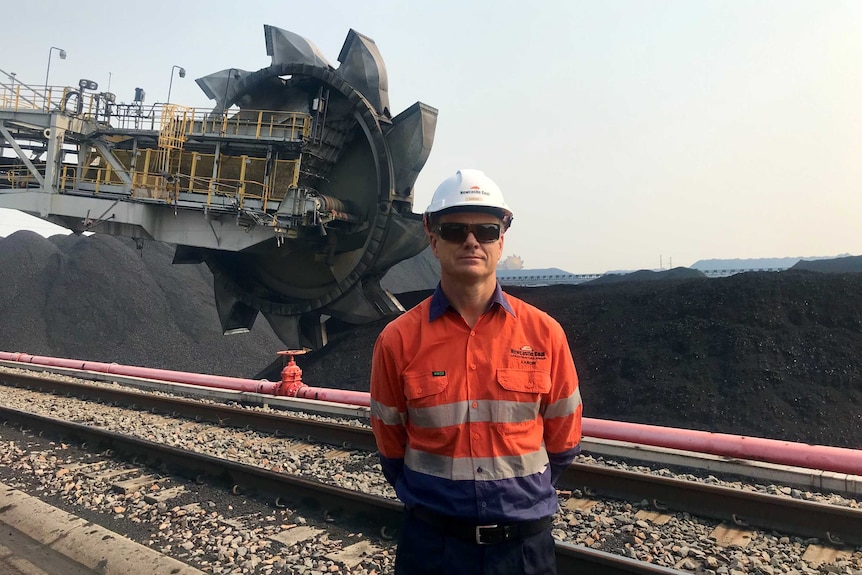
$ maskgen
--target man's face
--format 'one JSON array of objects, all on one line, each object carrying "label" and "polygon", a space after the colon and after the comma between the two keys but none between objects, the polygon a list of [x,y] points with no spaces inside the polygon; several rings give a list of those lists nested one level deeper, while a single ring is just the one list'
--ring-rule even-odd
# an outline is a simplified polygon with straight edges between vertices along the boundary
[{"label": "man's face", "polygon": [[469,232],[463,242],[443,240],[439,232],[432,233],[430,237],[431,248],[435,256],[440,262],[442,275],[458,279],[472,280],[483,279],[494,275],[496,267],[502,253],[504,242],[502,223],[499,218],[491,214],[463,212],[455,212],[442,215],[437,223],[441,225],[449,223],[464,224],[496,224],[500,226],[500,239],[485,243],[478,240],[474,232]]}]

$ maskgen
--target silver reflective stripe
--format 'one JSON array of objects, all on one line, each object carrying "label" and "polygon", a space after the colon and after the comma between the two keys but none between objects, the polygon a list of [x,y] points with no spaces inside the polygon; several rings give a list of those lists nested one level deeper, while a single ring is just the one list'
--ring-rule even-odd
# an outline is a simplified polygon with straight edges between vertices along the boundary
[{"label": "silver reflective stripe", "polygon": [[453,458],[415,450],[408,446],[405,453],[405,465],[414,471],[454,481],[465,480],[479,481],[508,479],[518,477],[524,477],[543,472],[550,461],[544,448],[532,453],[516,456],[509,456],[478,458]]},{"label": "silver reflective stripe", "polygon": [[[477,400],[472,402],[468,401],[423,408],[408,408],[411,422],[418,427],[429,428],[439,428],[459,425],[469,422],[480,422],[513,423],[535,420],[539,412],[539,402],[520,402],[496,400]],[[477,405],[474,409],[472,403]]]},{"label": "silver reflective stripe", "polygon": [[581,405],[581,396],[578,388],[574,393],[568,397],[559,400],[547,406],[544,410],[543,417],[546,419],[569,416],[574,413],[579,405]]},{"label": "silver reflective stripe", "polygon": [[382,421],[385,425],[404,425],[406,422],[406,413],[399,412],[396,407],[390,407],[375,401],[371,399],[370,406],[371,415]]},{"label": "silver reflective stripe", "polygon": [[409,417],[411,422],[415,426],[425,428],[437,428],[458,425],[467,422],[469,402],[455,402],[436,406],[421,408],[408,408]]},{"label": "silver reflective stripe", "polygon": [[498,422],[514,423],[535,420],[539,412],[539,402],[524,402],[502,401],[494,401],[497,406]]}]

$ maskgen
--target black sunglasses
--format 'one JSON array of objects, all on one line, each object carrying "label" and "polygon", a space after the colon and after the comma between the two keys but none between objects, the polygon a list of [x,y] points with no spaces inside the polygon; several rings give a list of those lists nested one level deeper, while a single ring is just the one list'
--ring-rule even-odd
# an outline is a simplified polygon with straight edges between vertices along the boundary
[{"label": "black sunglasses", "polygon": [[442,223],[435,226],[432,231],[438,234],[441,239],[448,242],[461,243],[466,241],[471,232],[479,243],[489,243],[497,241],[501,235],[501,225],[497,223],[484,223],[476,224],[456,223],[452,222],[450,223]]}]

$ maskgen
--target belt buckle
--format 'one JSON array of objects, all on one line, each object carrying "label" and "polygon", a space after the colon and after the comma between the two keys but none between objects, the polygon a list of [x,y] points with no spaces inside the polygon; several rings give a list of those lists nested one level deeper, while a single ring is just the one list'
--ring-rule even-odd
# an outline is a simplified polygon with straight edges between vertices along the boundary
[{"label": "belt buckle", "polygon": [[489,529],[493,529],[498,527],[498,524],[494,524],[492,525],[483,525],[475,527],[475,540],[476,544],[480,545],[484,545],[492,543],[489,541],[482,541],[482,530]]}]

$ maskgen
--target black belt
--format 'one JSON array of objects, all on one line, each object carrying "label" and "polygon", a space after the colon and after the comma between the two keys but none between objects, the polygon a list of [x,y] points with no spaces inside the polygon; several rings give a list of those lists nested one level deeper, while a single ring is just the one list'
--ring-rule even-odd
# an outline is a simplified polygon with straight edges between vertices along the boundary
[{"label": "black belt", "polygon": [[554,519],[550,516],[534,520],[504,524],[477,525],[468,521],[448,516],[442,515],[424,508],[412,508],[407,511],[414,517],[436,528],[445,535],[472,542],[480,545],[497,544],[506,542],[521,541],[530,536],[537,534],[550,528]]}]

